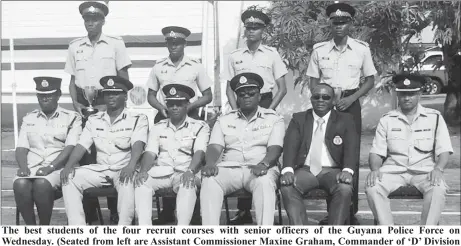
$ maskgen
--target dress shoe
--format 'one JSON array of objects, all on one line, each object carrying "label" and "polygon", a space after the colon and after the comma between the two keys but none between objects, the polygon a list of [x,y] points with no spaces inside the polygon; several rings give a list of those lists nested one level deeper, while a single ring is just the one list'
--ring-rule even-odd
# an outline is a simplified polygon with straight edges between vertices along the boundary
[{"label": "dress shoe", "polygon": [[174,209],[173,211],[168,211],[162,210],[164,211],[161,211],[159,216],[157,219],[153,219],[152,222],[153,225],[163,225],[176,222],[175,221]]},{"label": "dress shoe", "polygon": [[110,223],[113,225],[117,225],[119,221],[119,218],[118,213],[111,213],[110,216]]},{"label": "dress shoe", "polygon": [[252,216],[250,210],[240,210],[236,213],[235,217],[231,218],[230,223],[231,225],[235,225],[252,224],[253,222]]},{"label": "dress shoe", "polygon": [[[360,223],[358,219],[357,219],[355,215],[351,218],[350,225],[360,225]],[[321,220],[319,221],[319,225],[328,225],[328,216],[326,216]]]}]

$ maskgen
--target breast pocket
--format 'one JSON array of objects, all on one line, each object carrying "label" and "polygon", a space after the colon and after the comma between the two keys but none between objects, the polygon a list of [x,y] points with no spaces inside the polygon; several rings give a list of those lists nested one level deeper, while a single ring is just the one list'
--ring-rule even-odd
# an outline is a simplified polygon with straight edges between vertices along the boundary
[{"label": "breast pocket", "polygon": [[61,127],[60,127],[56,129],[57,130],[53,132],[53,139],[59,144],[65,144],[67,136],[67,128]]},{"label": "breast pocket", "polygon": [[348,63],[347,69],[348,69],[349,76],[351,76],[351,78],[359,78],[361,74],[361,71],[362,63],[360,59],[351,59]]},{"label": "breast pocket", "polygon": [[240,142],[239,135],[237,131],[237,129],[223,129],[224,139],[225,144],[228,145],[236,144],[236,143]]},{"label": "breast pocket", "polygon": [[396,153],[400,153],[408,148],[408,142],[403,132],[391,132],[389,135],[387,142],[388,144],[388,148],[391,152]]},{"label": "breast pocket", "polygon": [[322,75],[325,79],[329,79],[333,78],[334,74],[334,65],[333,61],[324,59],[321,59],[319,62],[319,67],[321,71]]},{"label": "breast pocket", "polygon": [[76,59],[76,75],[77,79],[79,78],[83,79],[85,75],[85,71],[86,63],[87,61],[81,55],[81,57]]},{"label": "breast pocket", "polygon": [[108,75],[115,75],[116,73],[116,71],[115,58],[111,56],[104,56],[102,57],[101,58],[101,62],[102,68],[105,74]]},{"label": "breast pocket", "polygon": [[250,69],[250,64],[247,64],[243,62],[238,62],[240,63],[235,62],[234,65],[235,73],[238,74],[242,73],[243,72],[248,72]]},{"label": "breast pocket", "polygon": [[116,134],[112,137],[112,141],[115,147],[120,150],[123,151],[129,151],[131,148],[131,131],[124,131]]},{"label": "breast pocket", "polygon": [[417,150],[424,153],[428,153],[432,151],[434,146],[434,140],[433,138],[428,136],[429,137],[418,137],[415,141],[414,145]]}]

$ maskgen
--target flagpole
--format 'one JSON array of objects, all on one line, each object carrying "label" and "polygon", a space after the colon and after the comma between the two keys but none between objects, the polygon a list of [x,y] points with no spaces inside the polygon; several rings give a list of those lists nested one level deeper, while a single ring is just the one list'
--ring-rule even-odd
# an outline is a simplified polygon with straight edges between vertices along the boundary
[{"label": "flagpole", "polygon": [[10,61],[12,77],[12,89],[13,109],[13,119],[14,135],[14,139],[15,147],[17,146],[18,138],[18,124],[17,113],[16,92],[17,85],[16,83],[15,72],[14,51],[14,42],[13,38],[9,38],[10,54]]}]

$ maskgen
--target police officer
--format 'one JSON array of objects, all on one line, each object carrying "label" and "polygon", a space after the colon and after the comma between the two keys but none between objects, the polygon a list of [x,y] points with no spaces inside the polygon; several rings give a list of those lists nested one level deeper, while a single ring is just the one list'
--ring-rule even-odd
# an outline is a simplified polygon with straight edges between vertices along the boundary
[{"label": "police officer", "polygon": [[388,195],[402,186],[413,185],[424,195],[421,220],[421,225],[437,225],[439,221],[444,205],[447,186],[443,178],[443,173],[448,161],[449,156],[453,151],[447,127],[445,122],[439,111],[423,107],[419,102],[425,82],[424,77],[416,75],[397,75],[392,78],[396,88],[399,108],[383,115],[378,125],[370,154],[370,167],[371,171],[368,175],[366,181],[366,191],[368,202],[374,216],[378,220],[380,225],[393,225],[393,220]]},{"label": "police officer", "polygon": [[[69,46],[67,59],[65,67],[65,71],[71,75],[71,79],[69,89],[75,110],[82,114],[82,109],[89,106],[87,101],[84,96],[83,89],[88,86],[93,86],[97,89],[102,89],[99,83],[100,79],[105,76],[113,76],[118,75],[128,79],[128,69],[131,65],[131,61],[128,55],[123,39],[120,37],[106,35],[102,33],[102,28],[105,23],[105,18],[109,11],[107,4],[102,1],[87,1],[80,4],[79,9],[83,19],[88,35],[84,37],[78,38],[70,42]],[[101,105],[105,104],[101,95],[93,102],[93,106]]]},{"label": "police officer", "polygon": [[40,225],[49,225],[52,213],[54,200],[54,191],[61,186],[59,175],[61,170],[74,147],[82,130],[81,125],[81,118],[77,113],[59,107],[58,102],[61,95],[61,79],[52,77],[35,77],[37,98],[40,106],[40,110],[35,110],[29,113],[24,117],[19,136],[16,151],[16,160],[19,166],[19,169],[13,183],[13,188],[18,209],[27,225],[36,225],[34,206],[34,202],[37,207]]},{"label": "police officer", "polygon": [[202,98],[197,96],[191,99],[191,102],[188,107],[188,115],[198,120],[198,109],[205,106],[212,101],[211,81],[200,61],[187,56],[183,53],[187,43],[186,38],[192,33],[188,29],[176,26],[169,26],[162,29],[162,32],[165,37],[167,46],[169,52],[169,56],[157,62],[150,72],[147,84],[149,88],[148,97],[148,101],[151,106],[158,110],[158,112],[154,120],[155,123],[168,117],[167,108],[164,101],[165,96],[163,93],[157,100],[157,94],[160,89],[167,84],[175,83],[185,85],[192,88],[195,91],[199,90],[202,94]]},{"label": "police officer", "polygon": [[[261,96],[260,105],[261,107],[275,110],[287,92],[285,80],[288,71],[279,54],[276,49],[262,44],[262,36],[266,27],[270,22],[270,18],[260,10],[249,9],[242,13],[241,19],[245,27],[246,47],[233,51],[229,56],[228,64],[224,70],[223,77],[228,81],[227,86],[226,93],[229,103],[234,111],[238,108],[234,92],[230,86],[230,80],[236,75],[245,72],[251,72],[256,73],[262,77],[264,81],[264,86],[261,90]],[[238,199],[238,211],[235,217],[231,219],[231,224],[237,224],[252,223],[251,208],[251,199]],[[275,86],[277,86],[277,90],[274,97],[272,92]]]},{"label": "police officer", "polygon": [[[85,99],[84,92],[85,88],[91,86],[97,89],[103,89],[98,82],[102,77],[112,75],[119,75],[129,80],[128,69],[131,65],[131,61],[128,55],[124,42],[121,37],[106,35],[102,33],[102,28],[105,23],[105,18],[108,14],[109,10],[106,1],[86,1],[80,4],[79,9],[83,19],[85,27],[88,33],[85,37],[78,38],[70,42],[69,46],[67,59],[65,67],[65,71],[71,75],[69,90],[73,103],[74,109],[84,116],[83,122],[84,124],[88,115],[85,111],[85,107],[89,106],[89,102]],[[115,223],[118,219],[116,210],[117,204],[115,199],[111,198],[107,198],[109,207],[111,211],[111,221]],[[93,163],[96,161],[94,145],[91,148],[91,155],[85,155],[82,160],[82,164]],[[93,212],[93,214],[87,214],[89,220],[93,220],[95,216],[95,205],[90,203],[92,201],[86,201],[87,212]],[[104,110],[104,101],[101,93],[92,103],[96,108]]]},{"label": "police officer", "polygon": [[[260,91],[264,84],[262,77],[254,73],[241,73],[231,80],[230,86],[236,92],[239,109],[219,117],[213,128],[206,154],[206,165],[202,170],[202,186],[200,194],[201,208],[205,211],[202,215],[204,225],[219,225],[222,204],[224,196],[242,188],[252,193],[258,225],[273,225],[275,208],[275,194],[276,184],[279,174],[276,163],[281,154],[285,130],[283,118],[270,109],[266,109],[258,106],[261,96]],[[222,156],[222,160],[218,161]]]},{"label": "police officer", "polygon": [[[61,174],[61,178],[63,185],[63,194],[69,225],[81,225],[86,223],[82,203],[82,194],[85,189],[93,187],[99,187],[113,183],[118,192],[118,199],[119,225],[130,225],[134,216],[134,192],[133,177],[137,163],[144,149],[148,132],[148,121],[145,115],[133,112],[125,108],[127,92],[134,87],[131,82],[120,76],[105,76],[101,80],[102,91],[107,110],[90,116],[78,142]],[[97,164],[92,164],[79,167],[74,167],[86,151],[94,143],[97,150]]]},{"label": "police officer", "polygon": [[[336,104],[337,110],[349,113],[354,117],[356,129],[360,140],[361,132],[361,107],[359,98],[365,95],[374,85],[374,76],[377,72],[374,66],[370,50],[367,43],[350,37],[349,34],[353,19],[356,11],[353,7],[345,3],[336,3],[326,7],[326,14],[329,16],[331,24],[331,30],[334,36],[332,40],[315,44],[313,50],[306,75],[310,77],[310,86],[311,90],[320,82],[329,84],[338,90],[341,90],[341,98]],[[358,208],[357,204],[358,199],[356,191],[353,198],[355,205],[356,213]],[[360,84],[360,76],[365,77],[363,84]],[[357,220],[353,217],[353,223],[356,224]],[[327,222],[326,218],[321,222]],[[360,155],[360,148],[357,155]]]},{"label": "police officer", "polygon": [[[188,115],[195,119],[199,119],[198,111],[200,107],[203,107],[212,101],[211,81],[200,61],[187,56],[183,53],[187,43],[186,39],[191,34],[190,30],[183,27],[175,26],[169,26],[162,29],[162,32],[165,37],[166,42],[169,53],[169,56],[158,61],[152,69],[148,77],[147,85],[149,89],[148,96],[148,103],[158,111],[153,123],[156,123],[168,117],[168,109],[164,101],[165,96],[162,92],[157,98],[157,92],[166,85],[171,83],[182,84],[191,88],[196,92],[200,90],[202,97],[196,95],[188,106]],[[163,224],[174,221],[174,199],[166,198],[163,201],[164,209],[155,223]],[[194,215],[194,223],[198,221],[199,214]]]},{"label": "police officer", "polygon": [[208,124],[203,121],[192,119],[187,116],[187,108],[189,104],[189,100],[195,96],[193,89],[187,86],[179,84],[169,84],[164,86],[162,90],[166,96],[166,105],[168,109],[168,119],[163,120],[154,125],[153,129],[150,131],[146,150],[142,157],[140,174],[137,177],[135,193],[135,205],[140,225],[152,225],[152,196],[155,191],[162,188],[172,188],[177,195],[176,200],[177,207],[176,209],[178,225],[189,225],[191,220],[196,200],[197,187],[200,183],[200,170],[204,159],[206,148],[208,143],[210,130]]}]

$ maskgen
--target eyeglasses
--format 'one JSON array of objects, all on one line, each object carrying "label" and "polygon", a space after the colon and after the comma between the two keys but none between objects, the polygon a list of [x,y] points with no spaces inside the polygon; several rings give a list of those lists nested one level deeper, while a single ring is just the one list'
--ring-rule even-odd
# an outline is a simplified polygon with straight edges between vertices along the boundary
[{"label": "eyeglasses", "polygon": [[240,97],[247,97],[245,96],[251,97],[255,96],[258,92],[256,91],[241,91],[237,93],[237,96]]},{"label": "eyeglasses", "polygon": [[318,99],[322,98],[322,100],[327,101],[331,99],[332,97],[330,95],[326,95],[322,94],[323,95],[318,94],[314,94],[313,96],[312,94],[312,99],[316,100],[320,100]]}]

